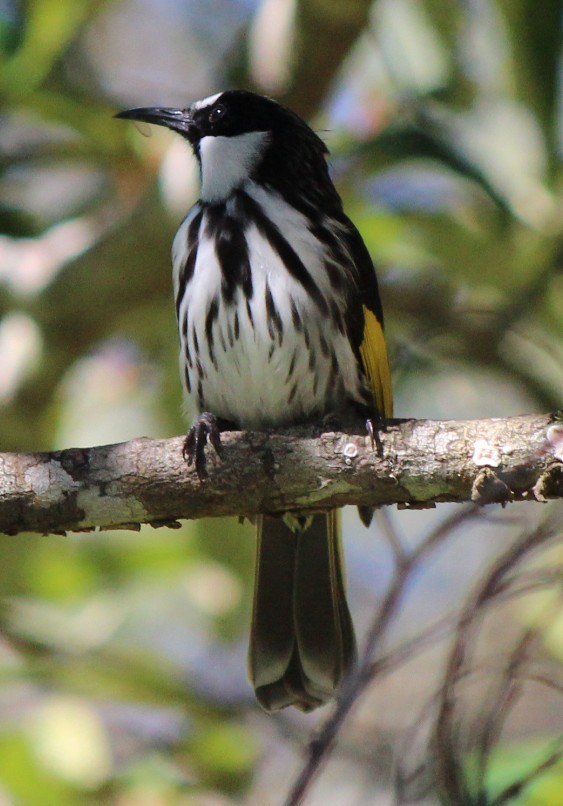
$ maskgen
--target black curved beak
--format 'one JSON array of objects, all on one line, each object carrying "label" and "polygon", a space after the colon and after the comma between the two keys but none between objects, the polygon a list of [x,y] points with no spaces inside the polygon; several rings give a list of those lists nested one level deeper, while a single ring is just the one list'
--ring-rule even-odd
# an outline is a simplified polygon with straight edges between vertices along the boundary
[{"label": "black curved beak", "polygon": [[180,132],[186,136],[190,136],[190,130],[193,134],[193,120],[188,110],[182,110],[169,108],[151,107],[146,108],[136,108],[120,112],[113,116],[116,118],[127,119],[149,123],[166,127],[174,131]]}]

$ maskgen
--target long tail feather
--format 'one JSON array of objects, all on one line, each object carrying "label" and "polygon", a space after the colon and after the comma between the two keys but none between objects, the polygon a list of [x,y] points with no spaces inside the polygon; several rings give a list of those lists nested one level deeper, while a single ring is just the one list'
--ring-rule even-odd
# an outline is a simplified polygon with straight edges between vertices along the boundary
[{"label": "long tail feather", "polygon": [[257,699],[264,709],[271,712],[292,705],[304,711],[312,710],[330,699],[355,659],[356,649],[353,626],[346,600],[339,523],[339,511],[312,517],[304,530],[293,531],[284,519],[265,516],[259,519],[255,590],[249,654],[249,676],[255,688]]}]

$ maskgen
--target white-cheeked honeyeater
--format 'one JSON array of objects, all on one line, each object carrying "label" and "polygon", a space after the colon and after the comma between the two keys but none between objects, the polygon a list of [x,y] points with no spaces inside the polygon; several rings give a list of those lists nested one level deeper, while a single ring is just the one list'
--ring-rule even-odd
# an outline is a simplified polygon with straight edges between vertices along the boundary
[{"label": "white-cheeked honeyeater", "polygon": [[[206,475],[204,448],[207,440],[219,448],[221,428],[266,429],[308,422],[322,423],[323,418],[356,412],[367,417],[392,417],[392,392],[379,291],[373,263],[358,231],[343,211],[342,202],[329,175],[326,144],[299,116],[270,99],[247,91],[226,91],[196,102],[184,109],[142,108],[121,112],[118,117],[162,125],[180,134],[191,145],[201,172],[201,195],[181,224],[173,243],[173,279],[180,343],[180,366],[186,401],[195,418],[186,438],[185,455],[203,479]],[[259,702],[268,712],[293,705],[307,712],[330,699],[356,657],[355,635],[346,599],[338,510],[312,516],[259,517],[254,601],[249,652],[249,674]]]}]

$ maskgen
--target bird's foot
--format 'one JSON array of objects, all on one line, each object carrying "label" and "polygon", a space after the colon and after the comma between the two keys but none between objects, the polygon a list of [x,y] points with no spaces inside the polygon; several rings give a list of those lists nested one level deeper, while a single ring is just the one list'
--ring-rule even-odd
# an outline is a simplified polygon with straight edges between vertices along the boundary
[{"label": "bird's foot", "polygon": [[376,417],[370,418],[366,420],[366,429],[371,441],[372,449],[376,450],[378,457],[383,458],[383,445],[381,439],[380,433],[383,429],[383,419],[377,416]]},{"label": "bird's foot", "polygon": [[205,453],[205,445],[209,441],[220,458],[222,450],[220,434],[220,427],[218,418],[210,412],[203,412],[198,415],[185,438],[182,452],[184,458],[189,467],[193,464],[201,482],[208,478],[207,465]]}]

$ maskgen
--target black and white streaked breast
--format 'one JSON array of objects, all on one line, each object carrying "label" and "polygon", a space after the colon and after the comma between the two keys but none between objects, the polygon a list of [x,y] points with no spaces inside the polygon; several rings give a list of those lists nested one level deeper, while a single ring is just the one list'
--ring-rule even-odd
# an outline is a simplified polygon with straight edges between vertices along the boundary
[{"label": "black and white streaked breast", "polygon": [[[342,223],[316,214],[314,223],[271,186],[259,184],[254,175],[271,143],[271,132],[258,130],[227,136],[201,136],[195,149],[201,168],[201,198],[188,213],[173,243],[174,284],[181,348],[180,360],[187,407],[191,416],[205,410],[242,427],[277,426],[340,410],[351,402],[366,404],[371,398],[348,332],[349,318],[345,293],[356,281],[354,261],[339,235]],[[192,115],[213,108],[220,96],[214,96],[191,106]]]},{"label": "black and white streaked breast", "polygon": [[339,411],[352,401],[364,405],[370,400],[364,378],[346,332],[344,283],[343,247],[334,241],[327,226],[321,238],[313,234],[307,218],[275,193],[249,181],[222,201],[211,203],[202,200],[194,205],[179,229],[173,244],[174,285],[181,346],[180,360],[187,405],[190,415],[207,410],[242,427],[257,428],[296,422],[320,414]]}]

